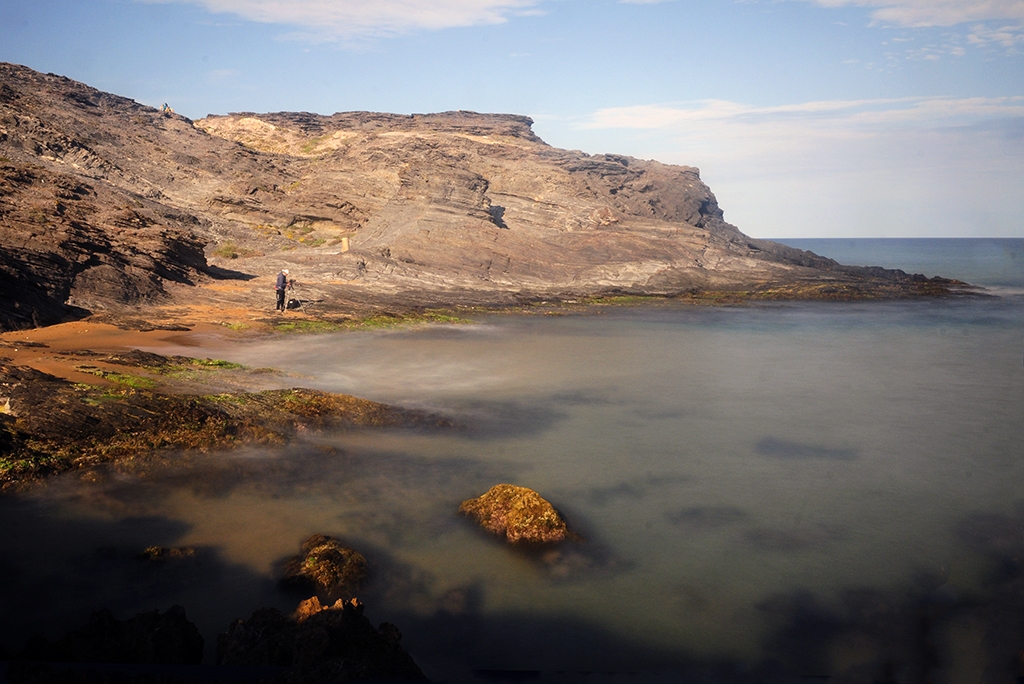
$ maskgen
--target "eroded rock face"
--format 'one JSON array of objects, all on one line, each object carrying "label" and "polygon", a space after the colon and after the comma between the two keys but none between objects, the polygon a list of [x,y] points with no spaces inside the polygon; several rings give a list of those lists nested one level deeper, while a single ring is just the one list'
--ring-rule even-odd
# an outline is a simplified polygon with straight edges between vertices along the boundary
[{"label": "eroded rock face", "polygon": [[729,223],[697,169],[614,155],[593,155],[550,147],[534,134],[527,116],[457,112],[406,116],[352,111],[326,116],[305,113],[229,114],[195,122],[59,77],[0,62],[0,280],[7,297],[0,304],[0,328],[40,325],[104,308],[147,305],[169,297],[225,305],[272,306],[268,281],[224,289],[190,287],[214,277],[271,276],[287,266],[304,288],[302,298],[322,301],[321,311],[360,303],[420,305],[494,304],[618,293],[673,295],[698,290],[761,290],[786,285],[785,296],[815,296],[815,284],[829,287],[828,296],[902,296],[922,289],[901,272],[850,268],[803,251],[747,237]]},{"label": "eroded rock face", "polygon": [[342,545],[338,540],[328,536],[317,534],[307,539],[302,545],[300,554],[290,559],[286,564],[281,585],[286,588],[307,593],[311,591],[328,598],[328,600],[352,596],[366,577],[367,565],[365,557],[357,551]]},{"label": "eroded rock face", "polygon": [[73,174],[55,172],[40,166],[0,157],[0,285],[5,295],[0,301],[0,329],[35,327],[80,317],[89,311],[161,302],[168,300],[167,283],[193,284],[206,265],[201,240],[168,208],[135,197],[99,181],[87,182]]},{"label": "eroded rock face", "polygon": [[258,610],[247,620],[237,620],[225,634],[218,636],[218,665],[278,667],[289,669],[276,678],[276,682],[315,683],[357,680],[388,681],[426,681],[426,677],[401,645],[401,634],[393,624],[383,623],[376,629],[363,614],[363,605],[354,599],[325,608],[314,598],[304,602],[294,616],[287,616],[272,608]]},{"label": "eroded rock face", "polygon": [[498,484],[481,496],[461,503],[459,512],[476,520],[483,529],[514,544],[548,544],[563,541],[573,536],[554,507],[536,492],[528,488],[509,484]]}]

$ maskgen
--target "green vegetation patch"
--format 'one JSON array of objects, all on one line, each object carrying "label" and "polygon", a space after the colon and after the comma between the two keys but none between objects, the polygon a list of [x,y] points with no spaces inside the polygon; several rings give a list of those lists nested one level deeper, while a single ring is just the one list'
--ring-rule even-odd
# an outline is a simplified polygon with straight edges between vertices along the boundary
[{"label": "green vegetation patch", "polygon": [[352,320],[345,323],[347,328],[367,328],[371,329],[390,328],[426,323],[443,324],[469,324],[474,321],[455,315],[452,311],[440,310],[426,310],[397,314],[387,313],[377,314]]},{"label": "green vegetation patch", "polygon": [[234,241],[225,241],[217,246],[211,253],[212,256],[227,259],[232,259],[256,256],[261,256],[263,253],[256,250],[240,247]]},{"label": "green vegetation patch", "polygon": [[288,333],[324,333],[351,330],[371,330],[390,329],[427,323],[440,324],[472,324],[472,320],[459,316],[448,310],[426,310],[398,313],[384,312],[343,320],[304,319],[290,320],[277,320],[272,323],[274,331]]},{"label": "green vegetation patch", "polygon": [[319,333],[334,332],[342,330],[346,328],[346,324],[341,322],[334,322],[325,320],[313,319],[299,319],[301,320],[281,321],[277,321],[273,325],[275,331],[286,333]]},{"label": "green vegetation patch", "polygon": [[79,366],[75,368],[81,372],[89,373],[124,386],[136,389],[152,389],[156,387],[156,382],[150,378],[138,375],[109,371],[89,366]]}]

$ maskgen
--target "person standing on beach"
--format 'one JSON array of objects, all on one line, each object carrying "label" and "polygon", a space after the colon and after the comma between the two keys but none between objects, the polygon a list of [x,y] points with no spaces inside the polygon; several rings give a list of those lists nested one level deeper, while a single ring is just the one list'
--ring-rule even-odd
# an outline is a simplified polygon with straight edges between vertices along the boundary
[{"label": "person standing on beach", "polygon": [[285,302],[286,290],[289,284],[288,277],[289,273],[289,269],[282,269],[277,276],[275,287],[277,298],[276,310],[284,312],[286,309]]}]

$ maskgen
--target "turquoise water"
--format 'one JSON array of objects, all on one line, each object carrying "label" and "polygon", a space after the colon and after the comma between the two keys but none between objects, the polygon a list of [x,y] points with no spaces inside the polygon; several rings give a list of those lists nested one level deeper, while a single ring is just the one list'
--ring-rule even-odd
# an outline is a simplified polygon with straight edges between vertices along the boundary
[{"label": "turquoise water", "polygon": [[[444,413],[461,425],[457,432],[316,434],[287,449],[217,454],[136,472],[64,477],[28,496],[0,501],[0,571],[6,644],[56,614],[71,620],[105,604],[121,615],[181,603],[208,639],[262,605],[294,606],[274,588],[275,568],[314,531],[339,536],[367,555],[376,574],[361,596],[371,620],[396,622],[413,657],[437,681],[492,681],[516,673],[546,681],[770,681],[829,676],[841,681],[965,681],[989,671],[1010,678],[1024,640],[1024,445],[1024,297],[1013,294],[1024,282],[1018,265],[1023,241],[1001,243],[1002,253],[973,244],[899,242],[907,257],[883,265],[966,279],[1003,295],[914,302],[790,303],[724,308],[660,305],[569,316],[483,316],[470,325],[287,338],[230,345],[222,339],[183,352],[287,370],[279,384],[312,386]],[[459,503],[502,481],[533,487],[557,506],[587,542],[546,560],[515,553],[479,534],[455,514]],[[132,555],[148,545],[193,545],[204,551],[194,564],[168,569],[142,568]],[[864,254],[877,247],[842,241],[809,248],[844,261],[842,249]],[[965,264],[963,254],[997,254]]]}]

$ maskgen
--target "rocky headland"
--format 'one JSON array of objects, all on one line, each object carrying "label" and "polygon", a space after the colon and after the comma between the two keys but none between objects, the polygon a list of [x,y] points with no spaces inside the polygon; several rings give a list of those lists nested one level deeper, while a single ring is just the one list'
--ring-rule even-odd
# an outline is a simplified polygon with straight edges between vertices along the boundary
[{"label": "rocky headland", "polygon": [[11,64],[0,67],[0,329],[25,329],[93,315],[166,324],[201,307],[269,312],[274,274],[287,266],[298,284],[292,295],[321,317],[371,311],[567,300],[621,294],[694,297],[849,298],[932,295],[949,292],[952,282],[888,270],[845,266],[811,253],[748,237],[725,221],[717,200],[695,169],[610,154],[592,155],[550,147],[533,133],[529,117],[463,111],[417,115],[352,112],[327,116],[305,113],[237,113],[194,121],[54,75]]}]

